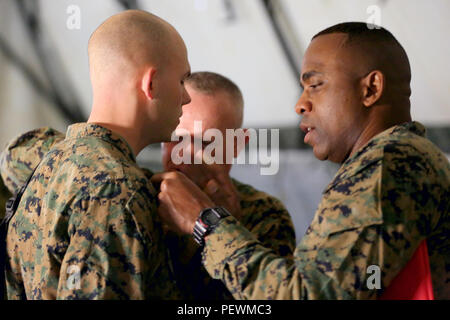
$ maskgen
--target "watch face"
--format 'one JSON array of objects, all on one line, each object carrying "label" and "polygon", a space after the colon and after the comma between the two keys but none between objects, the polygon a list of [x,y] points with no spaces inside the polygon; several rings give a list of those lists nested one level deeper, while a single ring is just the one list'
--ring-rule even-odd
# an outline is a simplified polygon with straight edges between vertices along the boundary
[{"label": "watch face", "polygon": [[207,210],[202,216],[202,220],[205,224],[209,226],[217,224],[219,220],[219,216],[216,214],[215,214],[213,210]]}]

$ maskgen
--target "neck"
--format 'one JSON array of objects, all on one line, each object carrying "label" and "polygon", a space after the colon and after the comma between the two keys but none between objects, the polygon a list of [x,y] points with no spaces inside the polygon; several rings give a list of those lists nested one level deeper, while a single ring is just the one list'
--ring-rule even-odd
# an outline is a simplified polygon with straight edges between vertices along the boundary
[{"label": "neck", "polygon": [[99,104],[98,103],[94,103],[91,114],[87,122],[100,125],[123,137],[130,146],[135,156],[139,154],[142,149],[146,147],[149,143],[145,143],[150,132],[145,132],[140,122],[135,110],[138,110],[138,106],[134,104],[126,104],[118,105],[116,100],[114,104],[111,100],[107,103]]},{"label": "neck", "polygon": [[[409,111],[409,109],[401,108],[394,109],[387,106],[377,106],[378,110],[383,111],[383,109],[390,111],[384,114],[388,116],[383,116],[375,114],[369,119],[368,124],[364,128],[355,143],[348,157],[350,157],[362,147],[370,141],[373,137],[382,132],[396,125],[411,121],[411,117]],[[393,112],[393,110],[397,110],[398,112]]]},{"label": "neck", "polygon": [[88,118],[90,119],[86,123],[96,124],[106,128],[119,135],[128,143],[131,148],[134,155],[137,156],[143,148],[137,143],[137,139],[135,139],[139,136],[129,128],[121,126],[117,124],[109,122],[98,120],[94,118]]}]

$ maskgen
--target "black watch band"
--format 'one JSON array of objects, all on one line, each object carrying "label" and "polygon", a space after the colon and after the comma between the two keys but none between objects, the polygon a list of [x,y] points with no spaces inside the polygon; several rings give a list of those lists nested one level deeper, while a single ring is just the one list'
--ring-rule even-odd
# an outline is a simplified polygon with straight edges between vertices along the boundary
[{"label": "black watch band", "polygon": [[225,208],[221,207],[217,207],[215,208],[209,208],[202,210],[195,224],[193,234],[194,239],[200,246],[204,246],[204,240],[206,236],[212,231],[213,231],[220,221],[222,219],[226,217],[230,216],[230,214]]}]

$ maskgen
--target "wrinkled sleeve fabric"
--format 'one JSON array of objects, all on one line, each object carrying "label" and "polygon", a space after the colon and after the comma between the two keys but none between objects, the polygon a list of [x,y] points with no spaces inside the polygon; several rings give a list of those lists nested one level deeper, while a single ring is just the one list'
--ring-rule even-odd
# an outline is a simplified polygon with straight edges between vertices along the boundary
[{"label": "wrinkled sleeve fabric", "polygon": [[[245,185],[239,184],[242,198],[241,203],[241,208],[243,212],[242,225],[248,231],[265,246],[272,249],[279,256],[292,258],[296,244],[294,227],[292,221],[288,212],[284,206],[278,199]],[[179,283],[184,289],[189,299],[200,299],[225,300],[232,299],[231,295],[221,282],[217,280],[213,280],[206,270],[202,267],[202,259],[201,252],[199,249],[194,256],[186,263],[182,263],[176,266],[177,272],[179,275]],[[185,252],[188,245],[192,240],[192,236],[176,238],[172,240],[171,248],[174,255],[178,257]]]},{"label": "wrinkled sleeve fabric", "polygon": [[269,197],[248,204],[253,207],[248,211],[242,223],[263,245],[272,249],[280,256],[293,256],[296,244],[295,228],[289,213],[282,203],[278,199],[269,196]]},{"label": "wrinkled sleeve fabric", "polygon": [[6,203],[11,196],[10,192],[8,190],[4,185],[3,181],[0,177],[0,219],[3,219],[5,215],[5,209]]},{"label": "wrinkled sleeve fabric", "polygon": [[63,133],[48,127],[44,127],[27,132],[15,138],[9,142],[4,150],[0,154],[0,172],[6,186],[12,194],[17,193],[18,191],[41,161],[45,154],[56,144],[64,140],[65,136]]},{"label": "wrinkled sleeve fabric", "polygon": [[[376,298],[406,264],[412,256],[416,248],[436,226],[439,216],[432,202],[434,197],[441,192],[433,177],[434,173],[426,162],[407,152],[387,152],[389,153],[382,159],[373,163],[360,172],[343,180],[325,194],[314,219],[304,238],[297,248],[293,259],[281,257],[270,249],[265,247],[233,217],[229,217],[220,222],[215,231],[208,236],[203,254],[205,267],[212,277],[222,280],[236,299],[365,299]],[[370,274],[366,268],[373,265],[380,267],[382,287],[379,291],[368,285]]]},{"label": "wrinkled sleeve fabric", "polygon": [[154,235],[149,232],[154,229],[151,214],[151,210],[142,196],[136,191],[125,204],[117,198],[99,202],[95,198],[79,202],[82,210],[75,210],[68,221],[68,229],[70,237],[67,250],[61,264],[57,294],[56,299],[143,299],[150,298],[152,290],[157,294],[156,289],[152,288],[151,281],[155,271],[159,264],[158,257],[155,253]]}]

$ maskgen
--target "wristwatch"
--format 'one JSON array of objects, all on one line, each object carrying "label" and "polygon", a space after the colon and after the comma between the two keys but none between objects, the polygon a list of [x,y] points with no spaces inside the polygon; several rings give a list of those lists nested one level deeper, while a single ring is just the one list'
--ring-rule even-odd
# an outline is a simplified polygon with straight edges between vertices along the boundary
[{"label": "wristwatch", "polygon": [[200,214],[195,224],[193,234],[194,239],[200,246],[204,246],[204,240],[205,236],[215,229],[221,219],[230,216],[230,214],[225,208],[221,207],[217,207],[215,208],[208,208],[203,210]]}]

